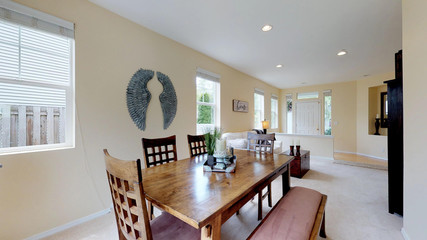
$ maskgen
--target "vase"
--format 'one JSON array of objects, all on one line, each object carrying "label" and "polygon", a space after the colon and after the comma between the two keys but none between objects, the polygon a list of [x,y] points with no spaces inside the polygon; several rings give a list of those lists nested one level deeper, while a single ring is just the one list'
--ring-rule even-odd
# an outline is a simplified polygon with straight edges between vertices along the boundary
[{"label": "vase", "polygon": [[296,145],[296,156],[300,156],[300,145]]},{"label": "vase", "polygon": [[212,155],[208,155],[207,160],[208,165],[213,166],[215,162],[215,157]]}]

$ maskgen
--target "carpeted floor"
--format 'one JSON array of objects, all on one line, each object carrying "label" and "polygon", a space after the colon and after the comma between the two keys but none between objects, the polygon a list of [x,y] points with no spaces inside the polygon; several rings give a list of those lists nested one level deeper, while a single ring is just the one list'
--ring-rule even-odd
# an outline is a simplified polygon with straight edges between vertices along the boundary
[{"label": "carpeted floor", "polygon": [[[387,195],[387,171],[382,170],[337,164],[330,160],[311,158],[311,170],[305,175],[303,179],[291,178],[291,186],[302,186],[314,189],[328,195],[328,201],[326,207],[326,227],[327,239],[340,240],[402,240],[403,238],[400,232],[402,225],[402,216],[388,214]],[[118,239],[114,215],[111,213],[49,237],[45,239],[92,239],[97,240]],[[244,206],[240,211],[240,215],[231,217],[222,227],[222,239],[229,240],[236,240],[245,239],[257,225],[257,203],[256,199]],[[274,203],[278,201],[281,195],[281,179],[279,178],[273,182],[272,190]],[[264,216],[270,210],[267,206],[267,200],[264,200]]]}]

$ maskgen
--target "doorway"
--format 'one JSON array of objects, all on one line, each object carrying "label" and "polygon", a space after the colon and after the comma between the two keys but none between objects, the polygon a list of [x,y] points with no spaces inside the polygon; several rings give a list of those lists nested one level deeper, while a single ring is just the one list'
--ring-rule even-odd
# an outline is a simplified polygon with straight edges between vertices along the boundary
[{"label": "doorway", "polygon": [[300,101],[295,104],[296,119],[295,124],[295,134],[312,135],[320,135],[320,125],[321,127],[320,118],[320,101]]}]

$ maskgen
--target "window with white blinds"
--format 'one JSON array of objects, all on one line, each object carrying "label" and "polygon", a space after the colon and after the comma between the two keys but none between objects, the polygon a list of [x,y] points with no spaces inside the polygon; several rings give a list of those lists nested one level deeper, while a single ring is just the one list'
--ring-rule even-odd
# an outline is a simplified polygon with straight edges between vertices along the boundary
[{"label": "window with white blinds", "polygon": [[12,3],[20,10],[15,12],[10,6],[0,6],[0,153],[16,152],[70,146],[74,146],[74,83],[73,79],[74,51],[73,29],[45,21],[46,18],[54,18],[43,13]]},{"label": "window with white blinds", "polygon": [[204,134],[207,132],[211,131],[216,127],[220,128],[220,76],[216,74],[200,68],[198,68],[196,74],[196,89],[197,121],[197,134]]}]

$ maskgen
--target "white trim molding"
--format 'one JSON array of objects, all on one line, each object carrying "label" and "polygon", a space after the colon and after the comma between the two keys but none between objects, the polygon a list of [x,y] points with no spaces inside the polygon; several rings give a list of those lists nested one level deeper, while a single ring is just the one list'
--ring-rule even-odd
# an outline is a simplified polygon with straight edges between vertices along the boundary
[{"label": "white trim molding", "polygon": [[75,226],[92,220],[107,214],[111,212],[113,207],[111,204],[111,207],[95,213],[76,220],[70,222],[63,225],[59,226],[56,227],[46,231],[29,237],[24,240],[36,240],[44,238],[65,230]]},{"label": "white trim molding", "polygon": [[402,226],[401,231],[402,235],[405,240],[410,240],[410,238],[407,234],[404,228]]},{"label": "white trim molding", "polygon": [[334,153],[343,153],[352,154],[368,157],[377,159],[387,161],[389,160],[386,158],[384,158],[376,156],[360,153],[354,152],[343,151],[339,150],[335,150]]}]

